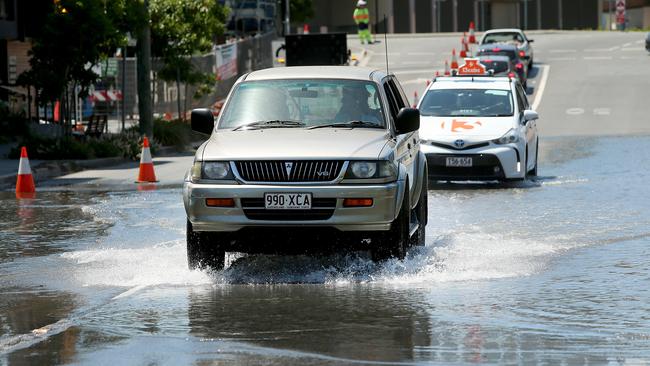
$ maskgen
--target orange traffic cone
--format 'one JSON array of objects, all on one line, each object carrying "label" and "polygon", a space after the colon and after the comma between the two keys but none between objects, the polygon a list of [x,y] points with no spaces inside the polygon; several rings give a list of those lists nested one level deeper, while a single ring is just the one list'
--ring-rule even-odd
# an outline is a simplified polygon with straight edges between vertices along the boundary
[{"label": "orange traffic cone", "polygon": [[450,66],[449,68],[449,64],[446,60],[445,63],[444,77],[445,76],[449,76],[451,75]]},{"label": "orange traffic cone", "polygon": [[468,46],[467,45],[467,41],[464,32],[464,34],[461,40],[461,51],[459,52],[459,56],[464,59],[465,58],[467,57]]},{"label": "orange traffic cone", "polygon": [[426,79],[428,80],[426,80],[426,84],[427,88],[431,83],[431,80]]},{"label": "orange traffic cone", "polygon": [[17,178],[16,189],[15,193],[17,198],[35,198],[35,186],[30,166],[26,147],[22,147],[21,152],[18,171]]},{"label": "orange traffic cone", "polygon": [[475,35],[475,26],[473,21],[470,21],[469,30],[469,37],[468,42],[471,44],[475,44],[477,43]]},{"label": "orange traffic cone", "polygon": [[310,28],[308,24],[304,24],[303,27],[303,34],[310,34]]},{"label": "orange traffic cone", "polygon": [[419,99],[417,91],[415,91],[414,94],[414,99],[413,108],[417,108],[417,105],[419,101]]},{"label": "orange traffic cone", "polygon": [[459,67],[455,49],[453,49],[452,52],[451,65],[451,69],[457,70]]},{"label": "orange traffic cone", "polygon": [[158,182],[155,175],[153,162],[152,157],[150,151],[150,146],[148,138],[144,135],[143,143],[143,147],[141,157],[138,180],[137,179],[136,183],[147,183]]}]

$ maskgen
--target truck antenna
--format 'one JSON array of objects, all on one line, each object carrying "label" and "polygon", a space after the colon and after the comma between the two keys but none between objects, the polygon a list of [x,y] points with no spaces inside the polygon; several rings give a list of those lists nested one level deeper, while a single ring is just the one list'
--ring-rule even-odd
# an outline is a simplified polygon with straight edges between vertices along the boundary
[{"label": "truck antenna", "polygon": [[386,67],[387,75],[390,74],[389,71],[388,50],[387,35],[387,18],[385,13],[384,16],[384,35],[385,41]]}]

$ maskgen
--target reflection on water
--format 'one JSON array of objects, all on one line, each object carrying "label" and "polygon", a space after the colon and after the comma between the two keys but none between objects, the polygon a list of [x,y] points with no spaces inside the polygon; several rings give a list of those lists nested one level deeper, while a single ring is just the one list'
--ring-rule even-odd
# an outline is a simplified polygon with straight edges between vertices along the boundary
[{"label": "reflection on water", "polygon": [[430,191],[427,247],[412,250],[405,260],[374,264],[362,253],[324,257],[246,256],[234,260],[230,269],[213,273],[187,270],[184,239],[184,216],[179,189],[120,193],[96,197],[46,193],[31,201],[3,200],[1,231],[3,296],[0,302],[0,336],[22,333],[68,318],[73,326],[39,344],[9,354],[13,364],[22,358],[39,363],[77,362],[102,363],[126,359],[153,364],[223,364],[316,365],[385,362],[415,364],[485,363],[534,364],[615,364],[650,359],[650,196],[645,195],[650,169],[639,169],[637,162],[650,161],[650,138],[612,138],[599,140],[557,139],[542,141],[541,177],[533,182],[503,186],[443,185]]}]

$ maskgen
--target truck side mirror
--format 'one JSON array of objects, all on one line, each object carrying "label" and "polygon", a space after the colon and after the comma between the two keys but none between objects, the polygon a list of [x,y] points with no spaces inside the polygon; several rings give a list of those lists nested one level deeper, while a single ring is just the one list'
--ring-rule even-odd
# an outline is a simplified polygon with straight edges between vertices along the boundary
[{"label": "truck side mirror", "polygon": [[204,108],[199,109],[193,109],[191,113],[191,126],[192,130],[202,133],[211,134],[214,128],[214,117],[211,110]]},{"label": "truck side mirror", "polygon": [[420,114],[418,109],[412,108],[402,108],[399,112],[395,121],[396,131],[398,135],[418,130],[420,126]]}]

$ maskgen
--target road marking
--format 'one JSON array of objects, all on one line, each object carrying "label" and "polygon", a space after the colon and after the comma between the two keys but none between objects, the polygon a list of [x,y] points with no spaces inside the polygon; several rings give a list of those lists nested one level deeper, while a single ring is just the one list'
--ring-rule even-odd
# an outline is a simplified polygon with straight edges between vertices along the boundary
[{"label": "road marking", "polygon": [[[536,91],[534,100],[532,104],[532,109],[537,110],[541,101],[546,85],[550,69],[550,65],[542,65],[541,68],[543,69],[541,78],[540,79],[539,85]],[[534,66],[538,68],[540,66]]]},{"label": "road marking", "polygon": [[581,108],[577,108],[578,107],[574,108],[570,108],[566,110],[566,114],[571,115],[579,115],[584,114],[585,110]]},{"label": "road marking", "polygon": [[557,58],[550,58],[547,60],[552,61],[574,61],[577,59],[574,57],[559,57]]},{"label": "road marking", "polygon": [[582,58],[585,60],[610,60],[614,58],[611,56],[586,56]]},{"label": "road marking", "polygon": [[79,314],[74,315],[69,318],[65,318],[58,321],[33,330],[30,332],[0,339],[0,354],[14,352],[14,351],[27,348],[46,340],[65,331],[76,324],[79,318],[85,317],[85,316],[117,299],[127,297],[148,286],[146,285],[138,285],[127,290],[115,296],[105,303],[88,309]]},{"label": "road marking", "polygon": [[584,49],[583,52],[608,52],[611,50],[607,48],[595,48],[593,49]]},{"label": "road marking", "polygon": [[622,47],[628,47],[633,44],[631,43],[633,42],[629,42],[624,44],[623,43]]},{"label": "road marking", "polygon": [[593,110],[593,114],[596,115],[602,116],[606,116],[611,114],[611,109],[609,108],[596,108],[594,109]]},{"label": "road marking", "polygon": [[632,52],[639,51],[642,49],[638,48],[623,48],[619,51],[628,52]]},{"label": "road marking", "polygon": [[551,50],[548,52],[553,53],[574,53],[578,51],[574,49],[554,49],[556,50]]},{"label": "road marking", "polygon": [[397,64],[410,65],[428,65],[432,63],[428,61],[404,61]]},{"label": "road marking", "polygon": [[612,47],[611,47],[607,50],[610,51],[614,51],[620,48],[620,46],[614,46]]},{"label": "road marking", "polygon": [[641,44],[645,42],[644,40],[638,40],[634,43],[639,44]]},{"label": "road marking", "polygon": [[402,85],[419,84],[421,84],[426,85],[427,81],[431,81],[431,79],[421,78],[416,78],[418,79],[414,79],[401,82]]},{"label": "road marking", "polygon": [[408,52],[407,54],[411,56],[434,56],[437,54],[433,52]]}]

